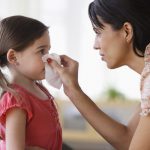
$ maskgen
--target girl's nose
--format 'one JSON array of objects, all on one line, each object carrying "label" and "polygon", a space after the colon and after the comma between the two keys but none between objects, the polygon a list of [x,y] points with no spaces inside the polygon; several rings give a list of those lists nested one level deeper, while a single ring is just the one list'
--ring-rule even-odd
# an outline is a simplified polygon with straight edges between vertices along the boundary
[{"label": "girl's nose", "polygon": [[47,61],[49,64],[53,61],[52,60],[51,58],[48,58]]}]

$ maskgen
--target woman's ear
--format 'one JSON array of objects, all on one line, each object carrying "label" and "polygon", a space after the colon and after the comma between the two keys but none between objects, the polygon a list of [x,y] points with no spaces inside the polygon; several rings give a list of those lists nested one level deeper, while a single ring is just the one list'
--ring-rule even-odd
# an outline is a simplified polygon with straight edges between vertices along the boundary
[{"label": "woman's ear", "polygon": [[133,29],[132,25],[128,22],[125,22],[123,26],[124,34],[126,36],[124,36],[126,40],[128,43],[132,41],[133,37]]},{"label": "woman's ear", "polygon": [[16,65],[17,63],[16,51],[13,49],[9,49],[7,53],[7,61],[11,64],[12,64]]}]

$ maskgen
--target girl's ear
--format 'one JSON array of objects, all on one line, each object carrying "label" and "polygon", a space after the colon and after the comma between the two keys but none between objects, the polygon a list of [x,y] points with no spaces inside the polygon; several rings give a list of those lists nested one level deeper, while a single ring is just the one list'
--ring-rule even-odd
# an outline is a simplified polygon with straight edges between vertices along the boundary
[{"label": "girl's ear", "polygon": [[17,62],[16,51],[13,49],[9,49],[7,53],[7,60],[10,64],[14,64],[14,66]]},{"label": "girl's ear", "polygon": [[132,41],[133,37],[133,29],[132,25],[128,22],[125,22],[123,26],[124,34],[124,36],[127,43],[128,41],[128,43]]}]

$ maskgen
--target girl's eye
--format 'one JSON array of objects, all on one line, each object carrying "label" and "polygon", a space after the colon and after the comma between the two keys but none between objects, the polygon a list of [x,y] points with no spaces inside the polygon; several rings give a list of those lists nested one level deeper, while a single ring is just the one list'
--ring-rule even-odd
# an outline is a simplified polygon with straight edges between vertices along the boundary
[{"label": "girl's eye", "polygon": [[43,49],[41,49],[40,52],[43,56],[45,54],[45,50]]}]

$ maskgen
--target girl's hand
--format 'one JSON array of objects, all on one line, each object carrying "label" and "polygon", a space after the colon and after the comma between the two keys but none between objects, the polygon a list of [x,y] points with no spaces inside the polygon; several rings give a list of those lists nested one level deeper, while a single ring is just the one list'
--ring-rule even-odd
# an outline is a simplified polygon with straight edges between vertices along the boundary
[{"label": "girl's hand", "polygon": [[47,150],[42,148],[41,147],[33,146],[32,146],[28,146],[28,148],[27,146],[25,150]]},{"label": "girl's hand", "polygon": [[69,96],[69,95],[73,88],[74,89],[79,88],[78,79],[78,62],[65,55],[61,55],[60,58],[61,56],[61,62],[62,66],[60,66],[57,62],[53,60],[50,62],[49,63],[53,68],[59,75],[63,83],[64,90],[65,94]]}]

